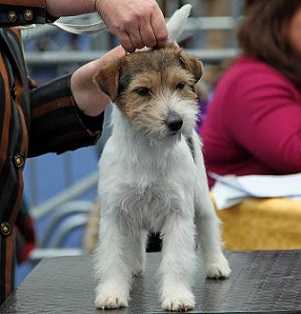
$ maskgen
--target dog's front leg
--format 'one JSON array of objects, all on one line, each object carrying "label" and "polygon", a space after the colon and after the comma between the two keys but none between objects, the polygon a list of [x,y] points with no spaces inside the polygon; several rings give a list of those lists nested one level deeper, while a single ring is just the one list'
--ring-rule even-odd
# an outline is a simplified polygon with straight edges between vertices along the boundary
[{"label": "dog's front leg", "polygon": [[193,272],[195,268],[195,240],[194,242],[195,229],[193,219],[189,217],[185,217],[175,214],[167,218],[167,220],[161,232],[163,236],[163,240],[162,259],[159,271],[161,276],[161,293],[162,309],[170,311],[186,311],[194,308],[195,303],[193,294],[191,290],[191,284]]},{"label": "dog's front leg", "polygon": [[113,217],[104,217],[101,219],[100,234],[100,244],[96,252],[95,259],[95,265],[98,283],[96,290],[96,298],[95,303],[97,308],[106,309],[111,309],[123,307],[127,307],[132,280],[132,275],[137,264],[136,260],[141,256],[136,256],[137,254],[136,245],[134,245],[136,240],[134,236],[130,236],[125,224]]}]

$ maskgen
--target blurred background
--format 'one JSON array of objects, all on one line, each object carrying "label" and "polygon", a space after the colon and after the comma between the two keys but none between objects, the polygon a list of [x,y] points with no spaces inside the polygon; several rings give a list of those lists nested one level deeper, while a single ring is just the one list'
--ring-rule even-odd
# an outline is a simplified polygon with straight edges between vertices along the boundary
[{"label": "blurred background", "polygon": [[[97,146],[63,154],[59,156],[51,154],[28,160],[25,171],[25,201],[35,220],[38,246],[31,254],[30,261],[19,266],[17,273],[17,286],[21,282],[41,258],[48,256],[73,255],[85,254],[88,249],[84,244],[88,221],[96,199],[97,165],[102,145],[104,139],[101,139]],[[238,53],[235,37],[235,30],[242,13],[244,0],[160,0],[159,3],[167,19],[177,8],[186,3],[190,3],[193,7],[192,15],[185,29],[188,38],[180,44],[205,63],[206,69],[204,85],[209,97],[219,76],[227,65]],[[114,37],[107,33],[79,36],[66,33],[50,25],[45,25],[23,30],[23,36],[25,53],[30,76],[40,85],[56,77],[72,71],[81,65],[99,57],[118,43]],[[87,15],[70,20],[75,23],[89,23],[95,21],[95,16]]]}]

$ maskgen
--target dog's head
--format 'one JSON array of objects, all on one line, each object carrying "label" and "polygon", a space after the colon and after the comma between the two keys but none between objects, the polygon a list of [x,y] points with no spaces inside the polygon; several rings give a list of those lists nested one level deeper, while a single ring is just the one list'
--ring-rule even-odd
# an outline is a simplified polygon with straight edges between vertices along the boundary
[{"label": "dog's head", "polygon": [[195,88],[203,73],[203,67],[200,61],[193,57],[187,54],[181,49],[172,45],[162,49],[138,52],[127,55],[117,63],[109,65],[95,76],[94,80],[98,85],[115,103],[123,114],[127,117],[131,124],[144,133],[144,135],[159,139],[167,138],[182,133],[186,135],[190,135],[195,125],[198,108],[197,109],[198,96]]}]

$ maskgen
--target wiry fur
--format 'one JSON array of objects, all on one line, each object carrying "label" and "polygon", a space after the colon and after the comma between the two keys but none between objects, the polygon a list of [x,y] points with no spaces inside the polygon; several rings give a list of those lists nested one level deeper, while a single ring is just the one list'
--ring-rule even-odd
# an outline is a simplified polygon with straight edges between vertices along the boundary
[{"label": "wiry fur", "polygon": [[[98,283],[96,291],[96,307],[101,308],[116,308],[128,305],[129,295],[133,275],[143,272],[146,235],[149,231],[160,232],[163,239],[162,260],[159,268],[161,301],[163,309],[175,311],[192,309],[194,305],[194,297],[191,291],[192,278],[196,263],[196,242],[202,250],[207,275],[214,278],[229,277],[230,269],[222,251],[217,217],[210,200],[200,142],[197,134],[194,130],[197,111],[197,98],[193,86],[200,77],[200,69],[191,68],[197,61],[174,48],[169,48],[156,51],[139,53],[125,58],[115,69],[118,73],[109,72],[118,76],[118,80],[110,79],[124,86],[107,85],[102,80],[106,75],[101,74],[95,79],[107,89],[117,105],[113,112],[113,133],[106,146],[99,164],[99,193],[102,211],[100,230],[100,242],[95,257],[95,266]],[[183,125],[178,132],[172,134],[165,123],[170,112],[175,112],[183,119]],[[151,94],[146,97],[136,93],[141,86],[151,89]],[[185,87],[180,89],[176,87],[181,81],[185,82]],[[194,154],[187,143],[186,138],[190,138]]]}]

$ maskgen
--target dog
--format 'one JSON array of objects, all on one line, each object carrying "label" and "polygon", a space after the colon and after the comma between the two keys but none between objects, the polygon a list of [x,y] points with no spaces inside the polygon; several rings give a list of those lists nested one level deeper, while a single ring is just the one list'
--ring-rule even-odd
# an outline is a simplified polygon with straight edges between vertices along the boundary
[{"label": "dog", "polygon": [[112,135],[105,146],[99,165],[99,185],[98,189],[102,211],[100,223],[100,241],[95,254],[95,269],[98,282],[95,303],[97,308],[108,309],[127,307],[133,278],[137,275],[143,273],[147,232],[160,232],[163,242],[161,263],[159,268],[161,305],[164,310],[173,311],[187,311],[194,308],[195,302],[191,288],[193,274],[196,267],[196,246],[201,248],[207,277],[212,278],[227,278],[231,271],[222,250],[219,228],[219,222],[210,199],[200,140],[194,129],[198,111],[196,85],[203,73],[203,67],[200,61],[186,53],[177,46],[171,44],[164,48],[127,54],[120,62],[109,65],[94,77],[94,81],[114,102],[112,121],[113,127]]}]

